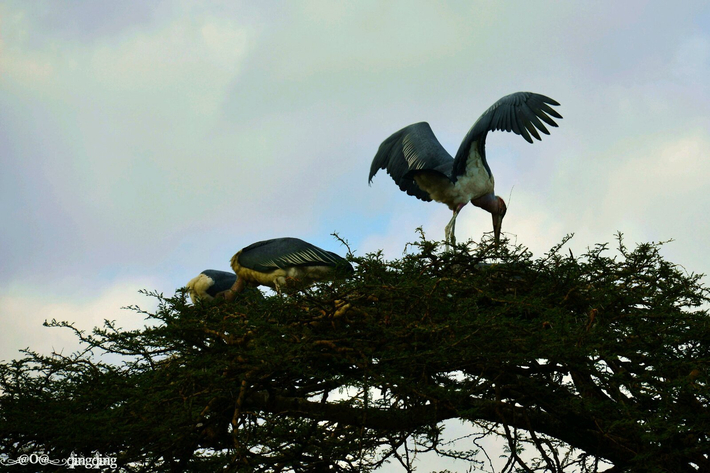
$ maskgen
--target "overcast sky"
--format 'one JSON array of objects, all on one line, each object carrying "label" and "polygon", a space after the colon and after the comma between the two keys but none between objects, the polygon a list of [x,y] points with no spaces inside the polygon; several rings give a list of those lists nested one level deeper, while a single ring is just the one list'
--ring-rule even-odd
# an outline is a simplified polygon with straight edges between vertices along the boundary
[{"label": "overcast sky", "polygon": [[[452,155],[477,117],[502,95],[521,90],[543,93],[560,102],[561,126],[532,146],[511,132],[489,134],[486,153],[501,197],[512,197],[502,230],[539,256],[570,232],[576,235],[570,246],[578,253],[623,231],[629,243],[674,239],[662,253],[691,272],[709,272],[710,156],[710,7],[707,1],[507,2],[364,1],[360,2],[201,2],[137,1],[1,1],[0,11],[0,359],[14,359],[25,346],[45,352],[74,346],[70,334],[40,326],[45,319],[67,319],[88,330],[108,317],[129,328],[144,323],[140,317],[119,307],[135,303],[150,308],[153,302],[136,292],[143,287],[171,294],[205,268],[228,270],[232,254],[254,241],[283,236],[295,236],[344,255],[345,251],[329,234],[337,231],[360,254],[384,248],[387,257],[397,257],[420,225],[430,238],[441,239],[451,213],[441,204],[421,202],[401,192],[383,171],[367,186],[370,163],[381,141],[405,125],[426,120]],[[490,215],[470,205],[461,212],[456,229],[459,241],[491,231]]]}]

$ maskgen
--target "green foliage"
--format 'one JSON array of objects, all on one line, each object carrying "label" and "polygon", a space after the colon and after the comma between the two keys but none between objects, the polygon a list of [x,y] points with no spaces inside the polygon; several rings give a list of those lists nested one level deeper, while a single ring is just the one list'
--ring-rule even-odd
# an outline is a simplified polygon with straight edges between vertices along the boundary
[{"label": "green foliage", "polygon": [[[121,330],[113,321],[87,335],[66,322],[53,321],[47,325],[70,328],[84,343],[87,350],[67,356],[26,353],[23,359],[0,365],[0,460],[31,453],[45,453],[54,459],[95,452],[114,457],[125,471],[372,471],[386,462],[399,462],[404,471],[413,471],[412,449],[468,460],[467,472],[492,468],[480,440],[485,436],[500,436],[508,451],[503,471],[602,471],[613,465],[613,471],[693,471],[710,469],[710,421],[708,375],[710,364],[710,319],[707,313],[708,289],[701,284],[701,275],[689,274],[660,257],[658,244],[643,244],[629,251],[619,236],[617,257],[608,256],[607,245],[599,245],[578,258],[560,251],[567,239],[536,261],[524,247],[493,248],[468,242],[447,253],[423,236],[401,259],[386,262],[379,253],[349,258],[358,268],[350,280],[317,285],[288,296],[253,297],[247,293],[233,302],[187,305],[183,291],[170,298],[150,293],[160,301],[151,325],[136,331]],[[446,419],[466,420],[474,431],[465,449],[455,450],[446,443],[441,424]],[[120,362],[108,363],[100,354],[121,355]]]}]

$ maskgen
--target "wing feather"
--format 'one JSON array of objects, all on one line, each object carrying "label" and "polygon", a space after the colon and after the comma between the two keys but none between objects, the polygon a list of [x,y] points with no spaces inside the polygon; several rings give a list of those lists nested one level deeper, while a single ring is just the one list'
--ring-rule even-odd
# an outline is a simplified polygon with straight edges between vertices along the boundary
[{"label": "wing feather", "polygon": [[533,125],[543,133],[549,135],[550,133],[540,120],[537,115],[532,115],[531,117],[531,121]]},{"label": "wing feather", "polygon": [[429,194],[418,186],[412,176],[418,171],[430,171],[439,173],[450,179],[453,159],[436,138],[428,123],[420,122],[406,127],[398,131],[382,142],[372,162],[368,182],[371,182],[375,174],[381,169],[385,169],[401,190],[422,200],[431,201]]},{"label": "wing feather", "polygon": [[[533,123],[536,118],[534,114],[528,107],[522,107],[521,109],[522,115],[521,119],[523,117],[522,123],[529,133],[535,137],[538,141],[541,140],[540,136],[537,131]],[[532,142],[532,140],[529,141]]]},{"label": "wing feather", "polygon": [[257,242],[244,248],[239,256],[238,263],[243,267],[261,272],[269,272],[279,269],[284,269],[296,266],[342,266],[352,271],[352,266],[345,259],[334,253],[325,250],[297,238],[286,237]]},{"label": "wing feather", "polygon": [[[561,119],[563,118],[558,112],[550,107],[546,104],[544,103],[540,103],[539,107],[540,111],[541,111],[556,118]],[[559,103],[552,101],[555,105],[559,105]],[[552,126],[556,126],[556,123],[555,125]]]},{"label": "wing feather", "polygon": [[467,161],[473,152],[479,155],[490,175],[490,171],[485,156],[485,139],[488,132],[498,130],[512,132],[521,136],[529,143],[533,143],[533,139],[542,140],[538,130],[546,134],[550,134],[540,120],[553,127],[558,127],[557,123],[550,117],[561,119],[561,115],[549,105],[558,107],[559,103],[552,99],[543,95],[529,92],[518,92],[506,96],[500,99],[481,115],[468,132],[458,149],[453,165],[452,180],[454,180],[465,171]]}]

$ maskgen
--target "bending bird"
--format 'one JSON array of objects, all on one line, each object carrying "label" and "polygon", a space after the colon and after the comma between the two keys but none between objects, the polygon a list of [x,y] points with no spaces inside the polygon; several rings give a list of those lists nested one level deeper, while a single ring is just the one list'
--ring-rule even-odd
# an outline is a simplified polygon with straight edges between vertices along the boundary
[{"label": "bending bird", "polygon": [[322,249],[297,238],[286,237],[257,242],[250,245],[237,252],[231,260],[231,266],[238,277],[230,290],[231,296],[244,290],[247,285],[255,286],[264,285],[272,288],[281,293],[281,288],[290,285],[304,286],[320,280],[330,279],[338,274],[338,269],[345,273],[353,273],[353,267],[345,259],[334,253]]},{"label": "bending bird", "polygon": [[212,300],[219,296],[223,295],[227,291],[233,286],[237,279],[236,274],[229,272],[211,269],[208,269],[203,271],[197,276],[189,281],[186,286],[193,304],[196,304],[198,300],[205,301]]},{"label": "bending bird", "polygon": [[492,214],[495,245],[499,245],[501,226],[507,209],[504,200],[494,193],[494,178],[486,158],[485,141],[489,131],[502,130],[521,135],[528,143],[533,143],[533,137],[541,141],[539,131],[549,134],[543,122],[552,127],[558,126],[552,118],[563,118],[549,105],[558,106],[558,102],[546,96],[529,92],[518,92],[503,97],[496,102],[478,118],[464,138],[454,158],[439,143],[428,123],[422,122],[410,125],[398,131],[382,142],[372,162],[368,182],[371,183],[374,176],[381,168],[386,170],[401,190],[424,201],[432,200],[446,204],[453,212],[453,216],[445,228],[446,243],[455,244],[455,222],[460,211],[469,202]]}]

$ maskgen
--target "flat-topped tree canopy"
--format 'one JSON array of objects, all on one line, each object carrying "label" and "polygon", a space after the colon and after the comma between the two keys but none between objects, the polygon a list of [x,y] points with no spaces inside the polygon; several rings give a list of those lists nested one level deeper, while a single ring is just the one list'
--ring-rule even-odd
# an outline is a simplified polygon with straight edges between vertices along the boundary
[{"label": "flat-topped tree canopy", "polygon": [[[619,241],[619,256],[611,257],[604,243],[577,257],[558,246],[537,260],[523,247],[468,245],[441,252],[441,244],[421,239],[403,258],[389,261],[376,254],[353,258],[356,266],[353,277],[294,291],[289,297],[241,298],[209,304],[188,305],[183,292],[160,300],[151,325],[137,331],[123,331],[112,323],[91,333],[74,331],[93,350],[49,356],[28,352],[22,360],[0,364],[0,462],[30,452],[60,459],[75,454],[115,456],[127,471],[377,471],[386,460],[410,472],[417,460],[403,452],[406,445],[462,458],[456,469],[499,472],[504,465],[530,471],[710,471],[710,386],[710,319],[707,312],[708,292],[699,275],[690,274],[661,257],[657,244],[642,244],[630,250]],[[452,445],[442,427],[445,420],[454,420],[473,434]],[[102,351],[121,355],[128,363],[111,364],[97,357]]]}]

